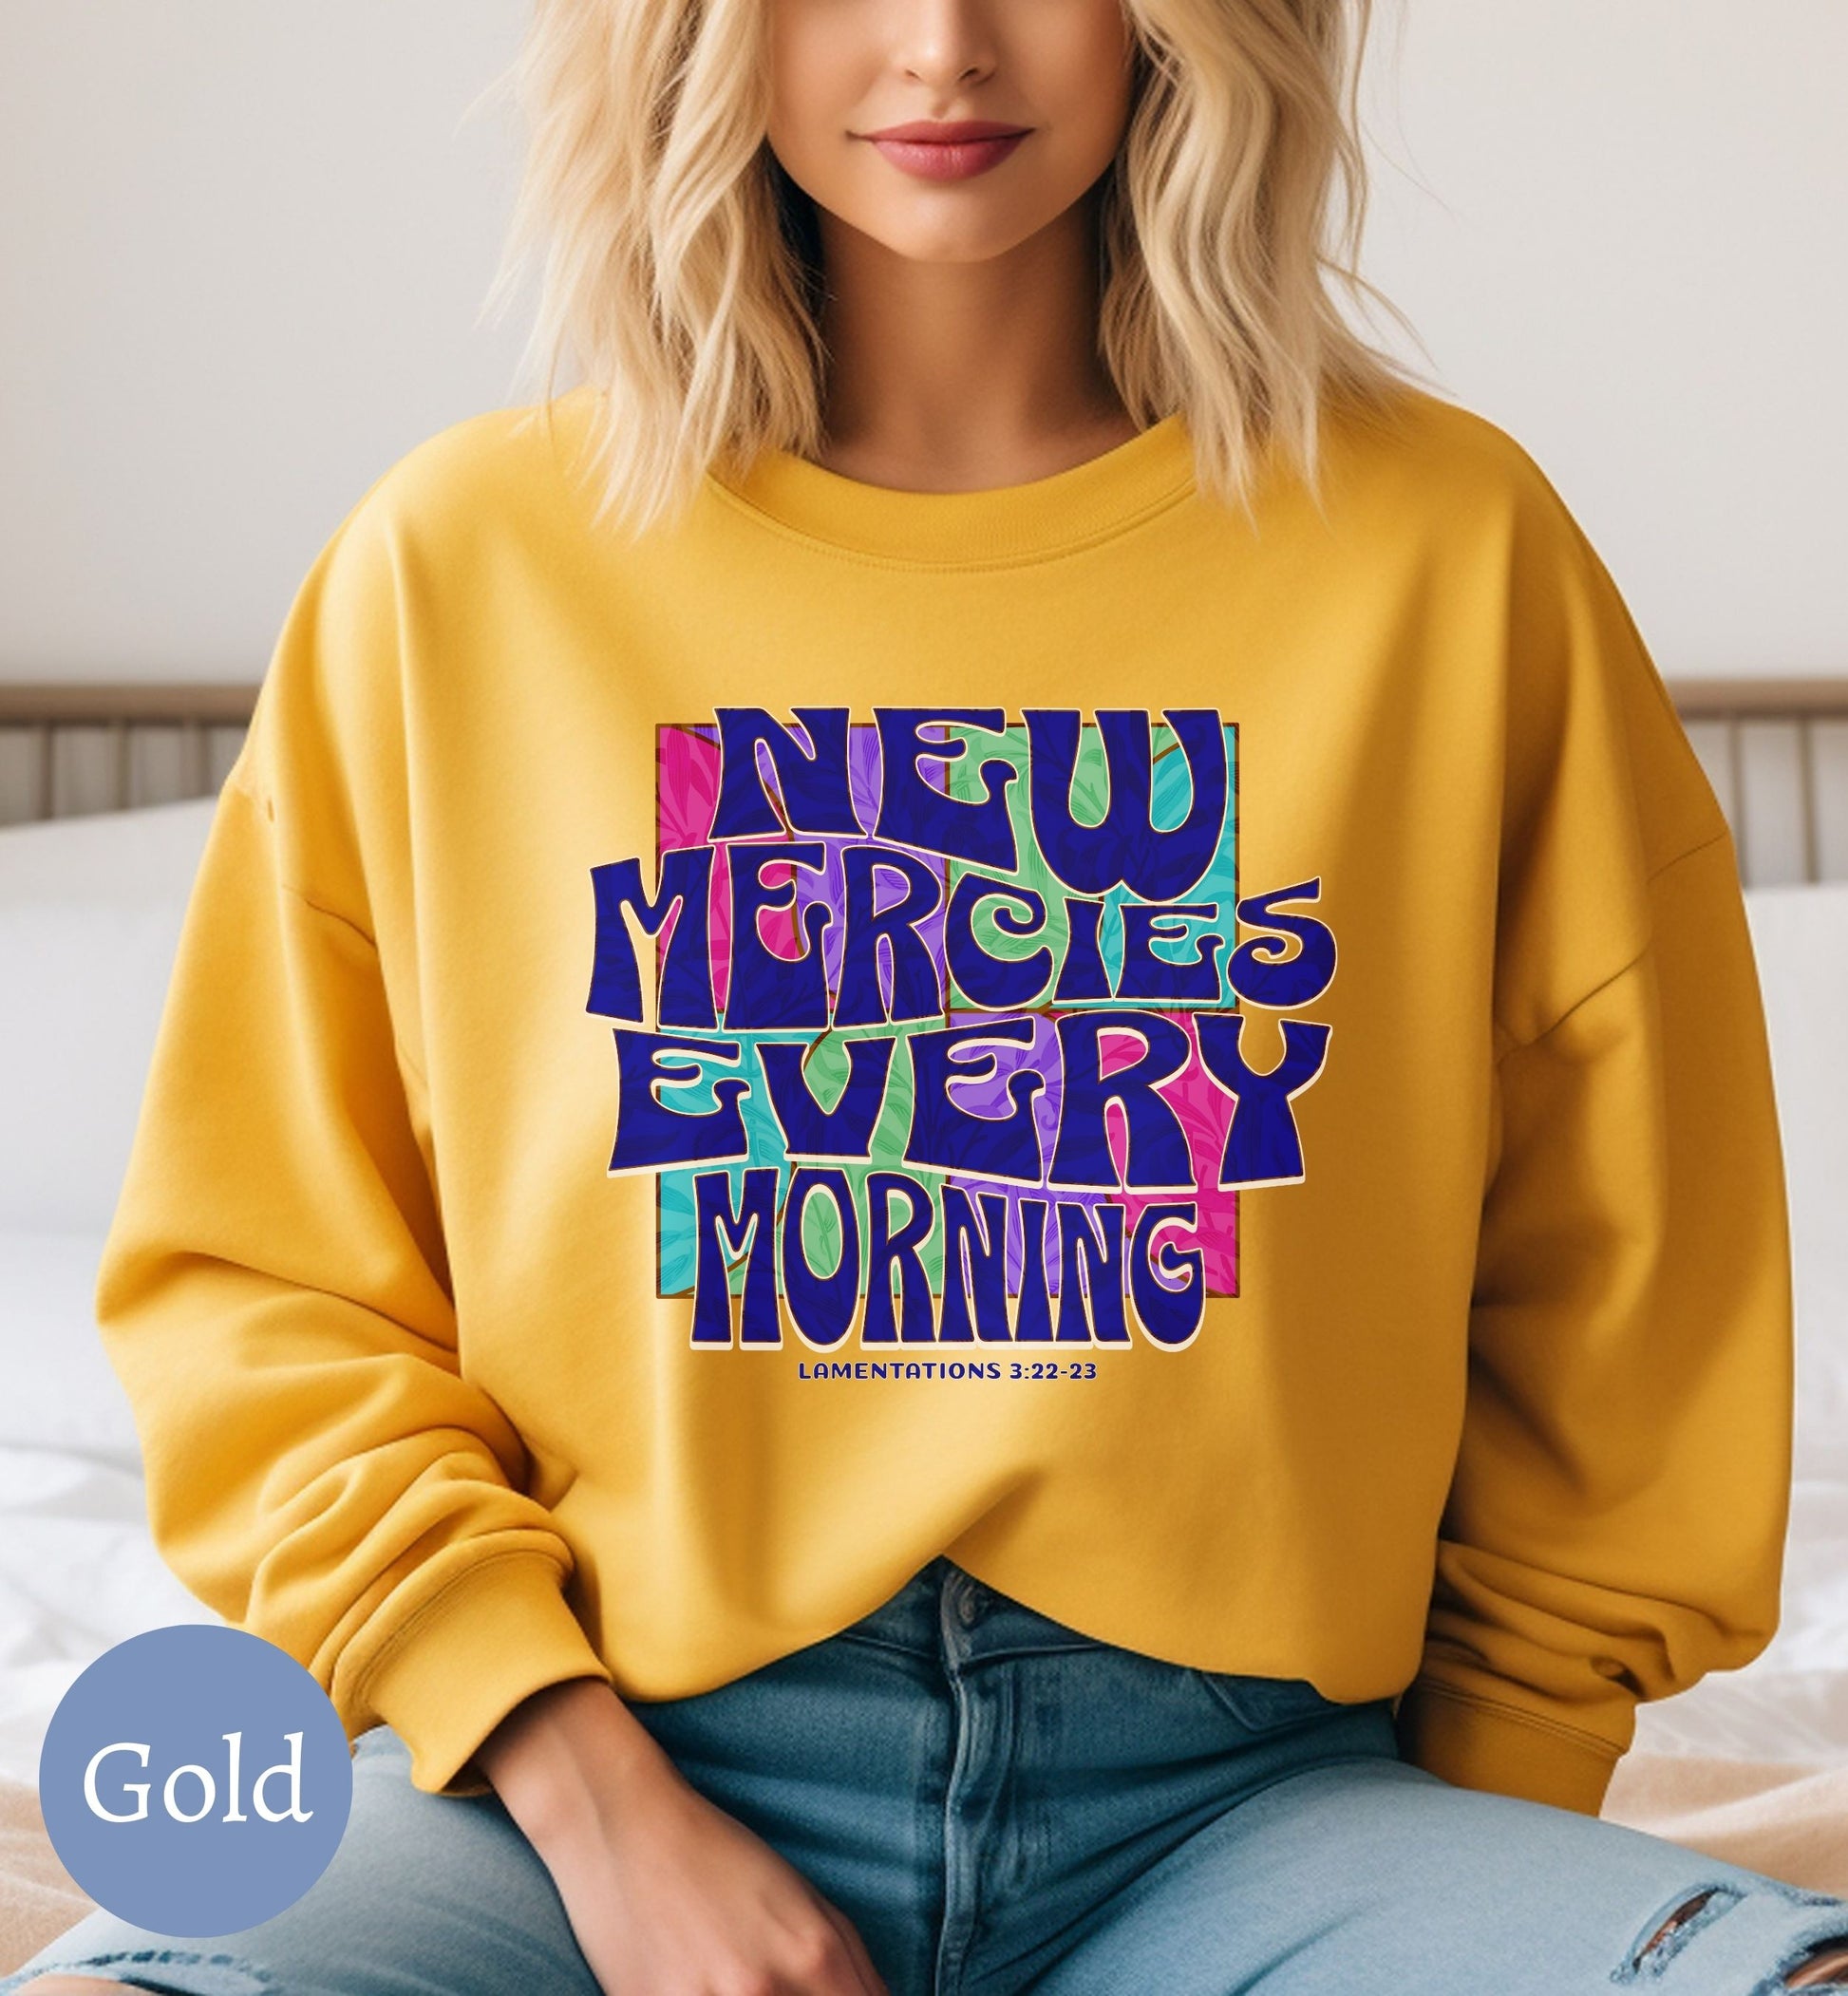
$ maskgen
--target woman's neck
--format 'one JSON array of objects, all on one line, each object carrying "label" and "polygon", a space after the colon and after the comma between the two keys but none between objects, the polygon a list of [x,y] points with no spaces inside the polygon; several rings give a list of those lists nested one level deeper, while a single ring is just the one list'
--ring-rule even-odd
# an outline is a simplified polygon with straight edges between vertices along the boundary
[{"label": "woman's neck", "polygon": [[815,461],[863,482],[912,490],[958,491],[1010,485],[1052,475],[1123,443],[1138,432],[1098,352],[1094,198],[1087,198],[1008,254],[977,262],[925,261],[899,255],[824,214],[822,222],[827,288],[820,327],[832,360],[823,404],[826,440]]}]

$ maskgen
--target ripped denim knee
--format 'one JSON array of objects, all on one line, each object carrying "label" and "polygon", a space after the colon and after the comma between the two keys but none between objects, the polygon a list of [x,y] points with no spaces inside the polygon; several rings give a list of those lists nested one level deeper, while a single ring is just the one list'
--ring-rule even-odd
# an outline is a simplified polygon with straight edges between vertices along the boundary
[{"label": "ripped denim knee", "polygon": [[232,1954],[169,1947],[104,1951],[80,1958],[28,1963],[13,1974],[0,1979],[0,1996],[28,1990],[36,1978],[52,1975],[91,1976],[122,1983],[125,1987],[173,1996],[272,1996],[282,1987],[278,1977]]}]

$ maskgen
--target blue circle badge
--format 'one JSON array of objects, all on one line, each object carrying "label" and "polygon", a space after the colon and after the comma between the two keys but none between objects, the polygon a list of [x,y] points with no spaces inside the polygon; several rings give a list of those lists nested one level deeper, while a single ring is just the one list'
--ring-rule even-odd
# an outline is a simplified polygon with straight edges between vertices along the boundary
[{"label": "blue circle badge", "polygon": [[352,1799],[352,1757],[342,1723],[327,1694],[295,1659],[264,1639],[229,1628],[200,1623],[160,1628],[117,1644],[85,1670],[65,1694],[50,1722],[39,1760],[39,1793],[44,1821],[57,1855],[76,1883],[108,1912],[154,1932],[180,1937],[218,1937],[259,1924],[292,1906],[325,1872],[344,1834]]}]

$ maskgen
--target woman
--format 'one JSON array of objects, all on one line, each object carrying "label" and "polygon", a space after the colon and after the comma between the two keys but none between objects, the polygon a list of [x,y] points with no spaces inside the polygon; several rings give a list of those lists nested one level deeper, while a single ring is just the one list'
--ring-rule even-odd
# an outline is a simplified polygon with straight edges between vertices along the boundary
[{"label": "woman", "polygon": [[385,475],[329,543],[286,627],[202,865],[98,1301],[104,1334],[141,1417],[157,1541],[200,1598],[311,1666],[359,1743],[353,1816],[334,1864],[289,1911],[245,1933],[188,1944],[94,1915],[1,1988],[661,1993],[1569,1991],[1631,1981],[1723,1996],[1848,1978],[1848,1906],[1595,1819],[1637,1704],[1756,1655],[1774,1628],[1788,1467],[1788,1243],[1763,1026],[1727,827],[1612,584],[1543,478],[1499,431],[1401,381],[1329,304],[1323,215],[1358,176],[1340,0],[541,0],[525,73],[537,117],[527,219],[550,238],[545,333],[586,362],[584,388],[444,431]]}]

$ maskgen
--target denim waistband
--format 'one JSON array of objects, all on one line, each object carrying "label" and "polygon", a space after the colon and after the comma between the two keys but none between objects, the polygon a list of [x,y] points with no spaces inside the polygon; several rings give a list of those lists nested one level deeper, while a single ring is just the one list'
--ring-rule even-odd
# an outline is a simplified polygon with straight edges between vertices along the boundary
[{"label": "denim waistband", "polygon": [[971,1574],[946,1554],[937,1554],[877,1609],[839,1633],[845,1637],[877,1642],[935,1659],[952,1646],[962,1658],[1098,1649],[1109,1647],[1031,1609]]}]

